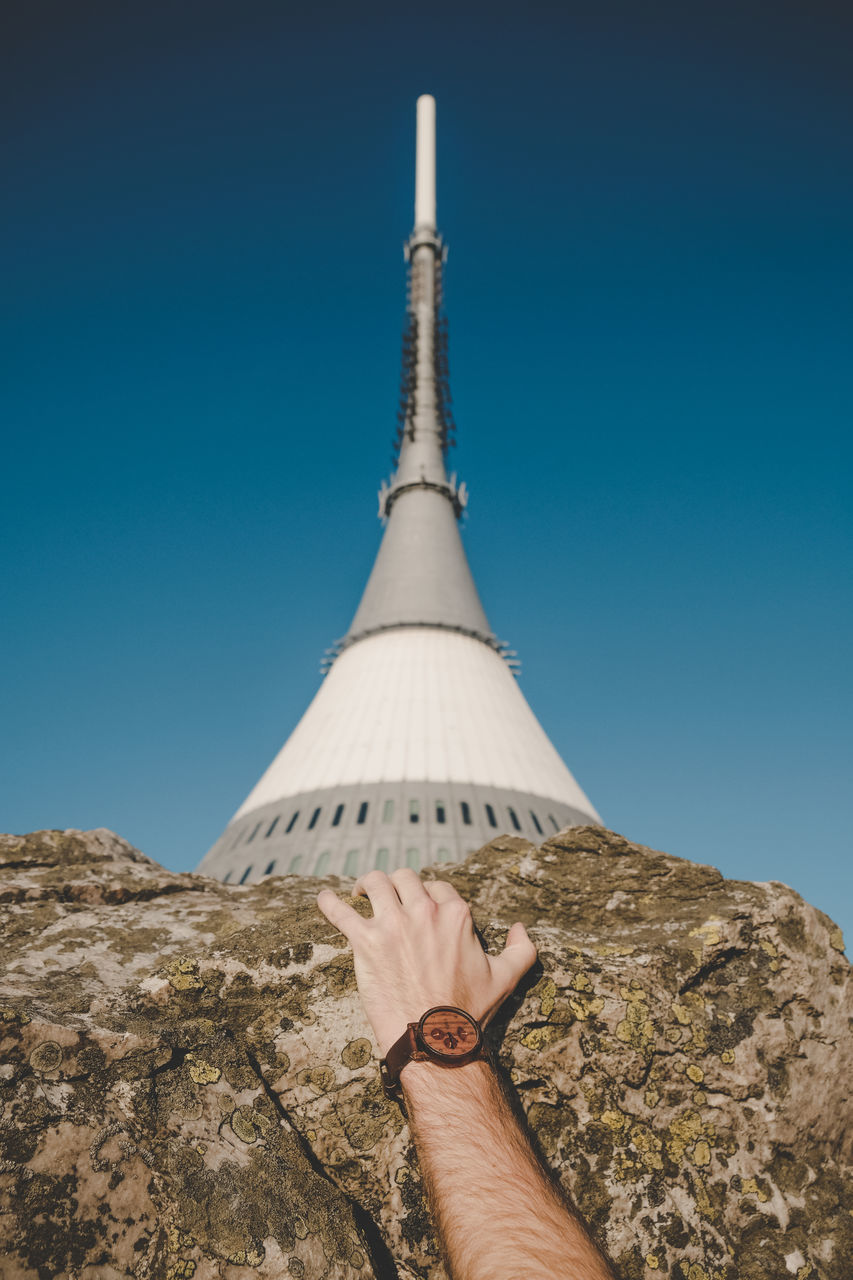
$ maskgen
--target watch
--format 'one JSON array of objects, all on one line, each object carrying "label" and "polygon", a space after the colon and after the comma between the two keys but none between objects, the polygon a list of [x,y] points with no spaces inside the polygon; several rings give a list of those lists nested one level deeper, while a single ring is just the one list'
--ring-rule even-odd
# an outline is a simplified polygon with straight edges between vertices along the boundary
[{"label": "watch", "polygon": [[472,1015],[455,1006],[436,1006],[426,1011],[418,1022],[409,1023],[405,1032],[388,1050],[385,1057],[380,1062],[380,1075],[386,1098],[395,1099],[399,1097],[399,1080],[401,1071],[409,1061],[430,1061],[447,1067],[460,1066],[479,1057],[483,1053],[484,1039],[482,1027]]}]

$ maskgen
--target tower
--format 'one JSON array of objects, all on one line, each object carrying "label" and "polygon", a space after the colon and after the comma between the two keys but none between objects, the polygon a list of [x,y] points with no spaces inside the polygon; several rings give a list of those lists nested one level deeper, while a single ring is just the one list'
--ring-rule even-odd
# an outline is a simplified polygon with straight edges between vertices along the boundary
[{"label": "tower", "polygon": [[199,871],[237,884],[275,873],[356,875],[367,871],[459,860],[497,834],[518,832],[536,841],[565,826],[597,823],[600,819],[546,735],[518,687],[512,656],[490,630],[458,532],[467,491],[445,467],[454,432],[447,376],[447,331],[441,295],[445,250],[436,223],[435,100],[425,94],[417,100],[415,224],[406,246],[409,280],[395,471],[378,495],[385,532],[368,582],[347,634],[331,649],[323,684],[281,750],[198,867]]}]

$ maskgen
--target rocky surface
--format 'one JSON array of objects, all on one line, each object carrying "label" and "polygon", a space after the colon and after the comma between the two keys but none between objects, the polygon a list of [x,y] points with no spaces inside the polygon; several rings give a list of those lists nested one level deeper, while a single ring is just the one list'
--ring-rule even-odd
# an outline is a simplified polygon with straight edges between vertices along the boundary
[{"label": "rocky surface", "polygon": [[[246,889],[167,872],[106,830],[0,837],[0,1036],[0,1276],[56,1280],[296,1277],[443,1277],[423,1200],[417,1162],[404,1115],[380,1093],[375,1047],[359,1009],[349,949],[313,906],[318,882],[283,876]],[[566,831],[537,849],[516,838],[501,838],[457,868],[435,868],[467,897],[488,946],[500,947],[508,924],[522,918],[539,947],[540,962],[492,1030],[501,1066],[550,1166],[574,1197],[626,1280],[847,1279],[853,1254],[851,975],[839,929],[784,885],[725,881],[716,870],[638,847],[605,830]]]}]

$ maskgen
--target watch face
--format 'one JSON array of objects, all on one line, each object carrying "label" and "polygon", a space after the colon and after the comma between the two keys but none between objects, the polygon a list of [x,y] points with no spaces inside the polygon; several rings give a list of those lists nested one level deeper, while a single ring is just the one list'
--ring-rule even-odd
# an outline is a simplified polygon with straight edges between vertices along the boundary
[{"label": "watch face", "polygon": [[437,1007],[426,1012],[419,1025],[419,1032],[422,1042],[429,1052],[437,1057],[449,1060],[458,1059],[475,1053],[481,1045],[482,1037],[479,1025],[465,1012],[453,1007]]}]

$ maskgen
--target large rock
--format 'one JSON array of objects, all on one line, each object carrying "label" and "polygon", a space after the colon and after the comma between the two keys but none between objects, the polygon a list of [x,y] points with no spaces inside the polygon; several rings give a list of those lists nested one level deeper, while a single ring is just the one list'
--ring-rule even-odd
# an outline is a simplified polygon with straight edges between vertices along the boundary
[{"label": "large rock", "polygon": [[[348,946],[315,909],[317,882],[288,876],[243,889],[167,872],[108,831],[69,831],[0,838],[0,946],[2,965],[0,1101],[1,1275],[45,1280],[206,1277],[442,1277],[406,1119],[380,1092],[374,1043],[359,1007]],[[841,934],[831,921],[783,885],[725,881],[717,871],[633,845],[606,830],[569,830],[537,849],[516,838],[501,838],[457,868],[436,868],[468,898],[487,945],[499,948],[509,923],[522,919],[539,947],[540,963],[492,1028],[500,1064],[549,1165],[574,1197],[626,1280],[848,1279],[853,1251],[851,987]]]}]

